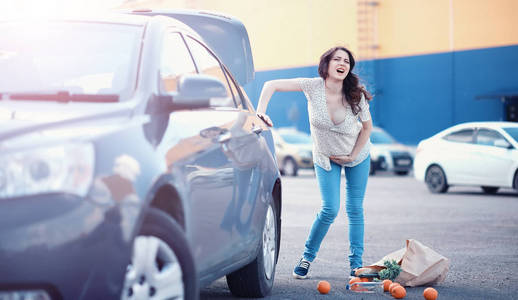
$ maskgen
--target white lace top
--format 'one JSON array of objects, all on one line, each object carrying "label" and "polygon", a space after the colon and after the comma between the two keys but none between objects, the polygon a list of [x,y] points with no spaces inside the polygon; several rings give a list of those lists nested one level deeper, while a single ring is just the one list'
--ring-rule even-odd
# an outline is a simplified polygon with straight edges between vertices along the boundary
[{"label": "white lace top", "polygon": [[[308,109],[311,135],[313,140],[313,162],[327,171],[331,170],[331,166],[329,156],[336,155],[346,155],[350,154],[355,144],[362,127],[360,120],[363,121],[368,121],[371,117],[368,104],[363,95],[359,105],[361,110],[358,114],[354,115],[350,107],[346,106],[345,117],[341,123],[335,125],[331,119],[327,107],[324,80],[320,77],[314,78],[299,78],[299,83],[308,101]],[[346,164],[344,166],[351,167],[355,166],[363,161],[369,154],[371,144],[369,139],[354,161]]]}]

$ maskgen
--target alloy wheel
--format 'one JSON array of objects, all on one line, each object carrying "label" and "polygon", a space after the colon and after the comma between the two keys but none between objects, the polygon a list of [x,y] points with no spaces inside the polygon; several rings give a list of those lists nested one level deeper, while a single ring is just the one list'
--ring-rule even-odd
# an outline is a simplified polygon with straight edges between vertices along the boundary
[{"label": "alloy wheel", "polygon": [[265,275],[268,280],[272,277],[274,269],[275,262],[276,248],[276,230],[275,217],[272,208],[270,204],[266,216],[265,224],[263,230],[263,258]]},{"label": "alloy wheel", "polygon": [[131,262],[126,271],[123,294],[122,299],[175,299],[184,300],[184,285],[182,277],[182,270],[178,260],[174,252],[165,242],[158,238],[153,236],[139,236],[134,240],[133,249],[133,254]]}]

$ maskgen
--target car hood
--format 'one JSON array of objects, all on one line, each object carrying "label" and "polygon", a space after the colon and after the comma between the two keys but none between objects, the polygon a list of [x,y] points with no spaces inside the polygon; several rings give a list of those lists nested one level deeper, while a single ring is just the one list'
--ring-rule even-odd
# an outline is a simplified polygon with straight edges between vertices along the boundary
[{"label": "car hood", "polygon": [[96,132],[100,130],[108,130],[117,124],[123,123],[121,119],[129,119],[133,110],[126,106],[105,104],[102,105],[82,104],[75,103],[62,105],[64,104],[44,103],[30,103],[30,105],[18,103],[12,103],[9,105],[0,105],[0,143],[5,144],[6,141],[13,141],[20,137],[36,133],[47,132],[60,132],[58,135],[64,138],[68,136],[80,136],[84,134]]}]

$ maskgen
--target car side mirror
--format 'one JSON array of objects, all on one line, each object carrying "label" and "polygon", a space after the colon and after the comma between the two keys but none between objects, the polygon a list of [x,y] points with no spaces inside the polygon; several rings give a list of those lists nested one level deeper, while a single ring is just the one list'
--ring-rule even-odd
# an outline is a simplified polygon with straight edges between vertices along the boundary
[{"label": "car side mirror", "polygon": [[511,144],[505,140],[501,139],[499,139],[494,142],[494,146],[504,148],[509,149],[511,148]]},{"label": "car side mirror", "polygon": [[227,90],[222,82],[218,79],[216,77],[198,74],[186,74],[179,79],[177,92],[167,94],[158,96],[160,102],[170,110],[178,110],[202,108],[207,108],[211,106],[211,101],[227,98],[228,97]]}]

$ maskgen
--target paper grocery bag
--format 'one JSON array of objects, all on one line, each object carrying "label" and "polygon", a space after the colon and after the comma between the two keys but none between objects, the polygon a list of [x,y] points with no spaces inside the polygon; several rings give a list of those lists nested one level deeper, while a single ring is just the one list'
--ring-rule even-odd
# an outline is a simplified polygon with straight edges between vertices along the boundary
[{"label": "paper grocery bag", "polygon": [[418,241],[413,239],[408,239],[406,242],[406,247],[388,254],[379,261],[373,264],[373,266],[383,267],[384,266],[383,262],[387,260],[396,260],[401,267],[401,274],[394,280],[404,286],[432,285],[444,281],[445,278],[449,269],[449,259],[439,254],[430,248],[424,245]]}]

